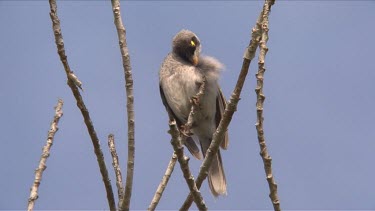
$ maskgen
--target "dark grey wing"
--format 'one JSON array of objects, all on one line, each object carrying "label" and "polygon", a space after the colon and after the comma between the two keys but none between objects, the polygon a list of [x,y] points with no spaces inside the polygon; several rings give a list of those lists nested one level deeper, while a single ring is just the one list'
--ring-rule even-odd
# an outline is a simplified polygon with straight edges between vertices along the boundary
[{"label": "dark grey wing", "polygon": [[[219,92],[218,96],[216,100],[216,113],[215,118],[216,122],[216,126],[217,128],[221,120],[226,107],[226,101],[224,96],[220,88],[219,87]],[[228,128],[225,132],[224,136],[224,140],[222,140],[221,144],[221,148],[225,150],[228,148],[229,143]]]},{"label": "dark grey wing", "polygon": [[170,107],[165,97],[164,92],[160,84],[159,87],[160,93],[162,100],[163,104],[165,107],[168,113],[170,120],[175,120],[178,126],[179,127],[180,127],[182,123],[181,122],[174,113]]},{"label": "dark grey wing", "polygon": [[200,152],[198,147],[192,137],[187,137],[185,141],[185,145],[188,149],[191,154],[196,158],[200,160],[202,160],[202,154]]},{"label": "dark grey wing", "polygon": [[[182,124],[181,120],[176,116],[170,107],[165,97],[164,92],[160,84],[159,86],[160,93],[162,100],[162,101],[168,113],[170,121],[171,120],[175,120],[179,129],[181,128]],[[193,156],[200,160],[202,159],[202,156],[200,152],[198,147],[195,142],[191,137],[187,137],[185,142],[184,144],[188,149]]]}]

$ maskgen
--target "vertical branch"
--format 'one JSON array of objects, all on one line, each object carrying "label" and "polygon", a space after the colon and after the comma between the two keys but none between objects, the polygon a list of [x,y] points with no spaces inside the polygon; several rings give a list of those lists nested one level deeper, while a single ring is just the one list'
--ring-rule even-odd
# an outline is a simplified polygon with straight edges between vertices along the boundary
[{"label": "vertical branch", "polygon": [[112,0],[112,5],[114,17],[114,22],[117,30],[119,41],[120,49],[122,57],[125,76],[126,85],[127,105],[128,129],[128,153],[127,172],[126,181],[125,192],[122,205],[121,204],[120,210],[129,210],[130,206],[130,201],[131,197],[133,180],[134,166],[135,149],[134,136],[134,105],[133,86],[133,82],[131,70],[130,59],[126,39],[126,32],[125,28],[122,23],[121,15],[120,10],[120,4],[119,0]]},{"label": "vertical branch", "polygon": [[108,175],[108,173],[101,148],[100,147],[100,143],[95,130],[88,111],[84,103],[79,91],[77,87],[80,87],[81,84],[77,78],[70,69],[65,52],[64,43],[63,39],[60,25],[60,21],[57,15],[57,7],[56,0],[49,0],[50,8],[50,16],[52,23],[55,40],[59,55],[68,79],[68,84],[71,89],[74,96],[77,102],[77,105],[81,112],[83,117],[91,139],[93,146],[94,146],[94,150],[102,177],[106,191],[108,203],[111,210],[116,210],[115,202],[111,184]]},{"label": "vertical branch", "polygon": [[[186,124],[181,126],[180,131],[172,125],[172,121],[175,125],[175,121],[172,113],[168,112],[170,123],[170,132],[172,136],[172,145],[174,148],[174,152],[169,165],[168,166],[166,173],[153,198],[148,210],[155,210],[171,174],[177,158],[178,158],[183,172],[188,185],[194,196],[192,196],[192,200],[194,199],[198,207],[202,210],[202,209],[206,210],[207,208],[201,195],[194,181],[194,179],[190,171],[188,164],[188,158],[184,156],[183,151],[182,143],[184,143],[187,137],[190,136],[191,132],[190,130],[193,124],[194,116],[199,109],[200,100],[204,94],[206,81],[206,77],[202,75],[202,82],[200,86],[196,95],[192,97],[191,102],[191,108]],[[173,165],[171,168],[171,163]],[[172,170],[170,171],[170,167]]]},{"label": "vertical branch", "polygon": [[166,170],[165,174],[162,179],[162,180],[159,185],[152,200],[150,206],[149,204],[148,210],[151,211],[155,210],[158,204],[165,189],[170,177],[173,172],[174,168],[175,165],[177,160],[177,156],[175,152],[174,152]]},{"label": "vertical branch", "polygon": [[202,77],[202,82],[200,86],[196,95],[192,97],[191,101],[192,103],[191,109],[186,123],[183,127],[183,129],[182,133],[186,135],[188,135],[191,133],[190,130],[194,122],[194,116],[199,109],[200,109],[199,107],[200,101],[203,95],[204,95],[206,82],[206,78],[203,74]]},{"label": "vertical branch", "polygon": [[42,154],[38,167],[35,171],[35,179],[30,191],[30,196],[28,202],[28,206],[27,211],[33,211],[35,202],[38,198],[38,190],[42,177],[43,172],[46,168],[46,161],[50,154],[50,150],[53,144],[55,134],[58,130],[58,123],[63,114],[62,108],[63,104],[63,100],[59,99],[57,104],[55,108],[55,114],[49,130],[48,133],[46,144],[43,148]]},{"label": "vertical branch", "polygon": [[203,199],[196,185],[193,175],[192,175],[188,164],[189,160],[189,158],[188,157],[184,155],[181,136],[183,136],[179,131],[177,127],[176,123],[174,120],[169,122],[170,131],[169,131],[172,137],[171,143],[177,156],[182,171],[187,184],[192,194],[192,197],[197,206],[199,210],[207,210],[207,208]]},{"label": "vertical branch", "polygon": [[258,68],[258,72],[256,75],[257,82],[257,86],[255,90],[257,97],[256,107],[257,115],[257,119],[256,128],[258,136],[258,140],[260,148],[260,154],[262,158],[264,165],[266,176],[270,191],[270,196],[275,211],[280,211],[280,202],[278,198],[277,189],[277,185],[274,179],[272,172],[272,159],[268,152],[265,140],[264,134],[263,121],[264,121],[263,114],[263,104],[265,99],[265,95],[263,93],[263,87],[265,68],[265,56],[268,51],[268,47],[266,46],[268,39],[268,33],[269,29],[268,27],[269,23],[268,18],[271,6],[275,2],[271,1],[266,1],[263,9],[264,13],[263,12],[262,30],[261,39],[259,47],[260,51],[259,53]]},{"label": "vertical branch", "polygon": [[[213,139],[211,143],[209,148],[206,153],[206,156],[201,166],[196,182],[197,187],[200,188],[203,182],[207,176],[209,168],[212,162],[213,157],[217,152],[219,148],[221,140],[231,121],[233,115],[237,108],[238,101],[240,100],[240,96],[248,71],[251,62],[255,55],[256,50],[259,44],[261,37],[261,24],[263,21],[263,16],[265,12],[264,7],[255,25],[252,30],[251,39],[249,45],[245,51],[243,61],[242,67],[235,87],[229,100],[225,110],[222,118],[217,129],[213,135]],[[192,197],[191,192],[180,209],[181,210],[188,210],[191,205],[192,201]]]},{"label": "vertical branch", "polygon": [[122,203],[123,195],[124,192],[123,191],[122,175],[119,163],[114,139],[114,135],[112,134],[111,133],[108,137],[108,144],[112,158],[113,163],[112,164],[115,172],[116,178],[116,184],[118,192],[118,207],[120,207]]},{"label": "vertical branch", "polygon": [[120,0],[111,0],[114,17],[114,23],[116,27],[118,35],[120,49],[122,57],[124,71],[125,75],[127,102],[128,131],[128,152],[127,171],[125,191],[123,202],[119,209],[122,210],[129,210],[130,206],[130,201],[131,197],[133,180],[134,166],[135,149],[134,134],[134,105],[133,86],[133,82],[130,62],[130,58],[127,46],[126,37],[126,31],[124,26],[122,22],[120,10]]}]

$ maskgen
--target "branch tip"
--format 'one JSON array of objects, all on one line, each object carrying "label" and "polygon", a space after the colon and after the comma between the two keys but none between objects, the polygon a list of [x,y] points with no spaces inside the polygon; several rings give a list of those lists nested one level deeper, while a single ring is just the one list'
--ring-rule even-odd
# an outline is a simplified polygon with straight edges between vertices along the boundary
[{"label": "branch tip", "polygon": [[63,104],[63,100],[59,99],[57,104],[54,108],[55,110],[55,114],[50,126],[50,128],[48,132],[46,144],[45,145],[42,149],[42,154],[39,163],[38,167],[35,170],[35,177],[34,182],[31,188],[30,189],[30,196],[28,200],[28,206],[27,210],[32,211],[34,208],[35,203],[38,198],[39,198],[38,194],[38,190],[41,182],[43,173],[46,168],[47,168],[46,163],[48,158],[50,154],[50,150],[53,144],[55,133],[57,132],[58,128],[58,123],[63,114],[62,108]]}]

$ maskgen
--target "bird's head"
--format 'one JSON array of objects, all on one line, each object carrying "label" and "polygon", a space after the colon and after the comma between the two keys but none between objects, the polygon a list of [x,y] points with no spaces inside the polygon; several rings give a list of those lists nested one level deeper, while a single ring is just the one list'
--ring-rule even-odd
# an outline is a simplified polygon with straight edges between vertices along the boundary
[{"label": "bird's head", "polygon": [[195,66],[198,64],[199,56],[201,48],[200,42],[198,37],[192,32],[188,30],[181,30],[181,31],[177,33],[173,39],[172,47],[173,52],[187,62],[190,63]]}]

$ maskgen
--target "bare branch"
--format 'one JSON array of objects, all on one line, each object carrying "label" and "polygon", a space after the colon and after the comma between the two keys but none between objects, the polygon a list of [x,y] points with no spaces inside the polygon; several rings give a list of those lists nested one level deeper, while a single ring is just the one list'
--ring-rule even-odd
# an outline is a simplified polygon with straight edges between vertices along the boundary
[{"label": "bare branch", "polygon": [[49,0],[50,8],[50,16],[52,21],[53,29],[54,34],[59,56],[61,61],[63,65],[67,76],[68,82],[67,82],[77,102],[77,105],[81,112],[83,117],[94,147],[94,150],[102,177],[105,187],[107,195],[107,199],[109,204],[110,210],[116,210],[115,202],[111,184],[108,175],[108,173],[101,148],[100,147],[100,143],[96,133],[88,111],[84,103],[79,91],[77,87],[77,81],[73,80],[72,74],[73,74],[69,66],[65,52],[63,39],[60,25],[60,21],[57,15],[57,9],[56,0]]},{"label": "bare branch", "polygon": [[266,178],[269,185],[270,193],[269,198],[270,196],[275,211],[280,211],[280,202],[278,198],[277,191],[277,185],[274,179],[272,172],[272,159],[268,152],[265,140],[264,134],[263,121],[264,121],[263,114],[263,104],[265,99],[265,95],[263,93],[263,83],[265,70],[265,57],[268,50],[266,44],[268,40],[268,33],[269,29],[268,27],[269,23],[268,18],[270,9],[274,2],[272,1],[266,1],[264,5],[263,12],[262,30],[261,39],[259,47],[260,48],[258,64],[258,73],[256,74],[257,82],[257,86],[255,90],[257,97],[256,109],[257,111],[257,118],[256,129],[258,134],[258,138],[260,149],[260,154],[262,158],[266,175]]},{"label": "bare branch", "polygon": [[111,133],[108,137],[108,144],[112,158],[112,165],[113,165],[116,177],[116,184],[118,192],[118,207],[120,207],[122,203],[123,197],[123,191],[124,189],[122,181],[122,175],[119,163],[114,139],[114,135],[112,134]]},{"label": "bare branch", "polygon": [[[213,135],[213,139],[211,143],[209,148],[206,153],[206,156],[203,162],[198,176],[196,182],[197,187],[200,188],[204,180],[207,176],[210,165],[214,156],[217,152],[219,148],[223,136],[231,120],[233,115],[237,108],[238,101],[240,100],[240,95],[247,75],[250,64],[255,55],[256,50],[259,45],[259,42],[261,38],[261,24],[263,21],[263,16],[264,12],[263,10],[258,18],[256,25],[255,25],[252,30],[251,40],[244,54],[243,62],[242,66],[236,85],[224,112],[223,116],[221,120],[217,129]],[[192,201],[192,197],[191,192],[180,209],[181,210],[188,210],[191,205]]]},{"label": "bare branch", "polygon": [[192,197],[197,206],[199,210],[207,210],[207,208],[203,199],[197,187],[192,174],[191,173],[188,163],[189,159],[188,157],[184,155],[182,143],[182,139],[180,133],[178,129],[175,121],[173,120],[174,121],[170,121],[169,125],[170,129],[169,133],[171,134],[172,138],[171,143],[177,156],[182,171],[185,179],[192,194]]},{"label": "bare branch", "polygon": [[58,130],[58,123],[63,114],[62,108],[63,104],[63,100],[59,99],[57,104],[55,108],[55,114],[49,130],[48,133],[46,144],[43,148],[41,158],[38,167],[35,171],[35,179],[30,191],[30,196],[28,202],[28,211],[33,211],[35,202],[38,198],[38,189],[42,179],[42,176],[43,172],[46,168],[46,161],[50,154],[50,150],[53,144],[55,134]]},{"label": "bare branch", "polygon": [[120,10],[120,0],[111,0],[114,17],[114,22],[117,30],[120,48],[125,76],[125,81],[127,100],[127,106],[128,128],[128,150],[127,173],[125,191],[123,202],[119,209],[122,210],[129,210],[130,206],[130,201],[131,197],[133,180],[134,170],[135,144],[134,139],[135,128],[134,130],[134,124],[135,120],[134,115],[134,105],[133,86],[133,82],[130,62],[130,58],[127,46],[126,37],[126,31],[124,26],[122,22]]},{"label": "bare branch", "polygon": [[194,118],[194,116],[199,109],[199,104],[201,99],[204,94],[206,81],[206,78],[203,74],[202,77],[202,82],[196,95],[192,97],[191,102],[192,104],[190,112],[186,123],[183,127],[183,131],[182,132],[183,134],[188,136],[191,134],[190,130],[193,124]]},{"label": "bare branch", "polygon": [[155,210],[159,202],[166,187],[168,183],[170,177],[173,172],[177,160],[177,156],[175,152],[174,152],[166,170],[165,174],[162,179],[162,180],[159,185],[152,200],[150,206],[149,204],[148,210],[151,211]]},{"label": "bare branch", "polygon": [[[194,115],[195,115],[197,110],[199,110],[199,105],[201,98],[204,94],[205,89],[206,77],[202,75],[202,82],[196,95],[192,97],[191,102],[191,108],[186,124],[181,126],[180,130],[176,132],[179,140],[180,140],[181,144],[185,143],[186,138],[190,136],[191,135],[191,131],[190,130],[193,124],[194,119]],[[149,207],[149,210],[154,210],[156,207],[161,197],[161,194],[157,196],[158,192],[159,189],[161,184],[160,184],[156,193]],[[194,197],[194,199],[200,200],[199,203],[196,203],[199,208],[200,206],[203,210],[208,208],[206,207],[203,199],[198,190],[197,196]],[[175,146],[173,141],[174,139],[172,132],[172,128],[170,132],[172,136],[172,144],[174,148],[175,151],[171,159],[170,163],[174,162],[174,158],[176,151]],[[168,113],[170,124],[170,129],[171,127],[171,122],[175,122],[173,115],[168,109]],[[187,180],[188,185],[190,190],[194,190],[196,186],[195,181],[194,184]],[[188,174],[186,171],[186,175],[190,175],[189,179],[193,177],[190,172],[188,164],[188,160],[187,159],[185,169],[187,168],[189,172]],[[183,154],[183,149],[182,144],[180,147],[182,148],[182,152]],[[185,155],[181,155],[185,160]],[[180,165],[182,165],[181,161],[179,159]],[[183,169],[184,175],[185,177],[185,173]],[[156,205],[155,203],[154,201],[156,201]],[[163,190],[161,191],[164,191],[164,187]],[[183,166],[180,167],[183,168]]]}]

